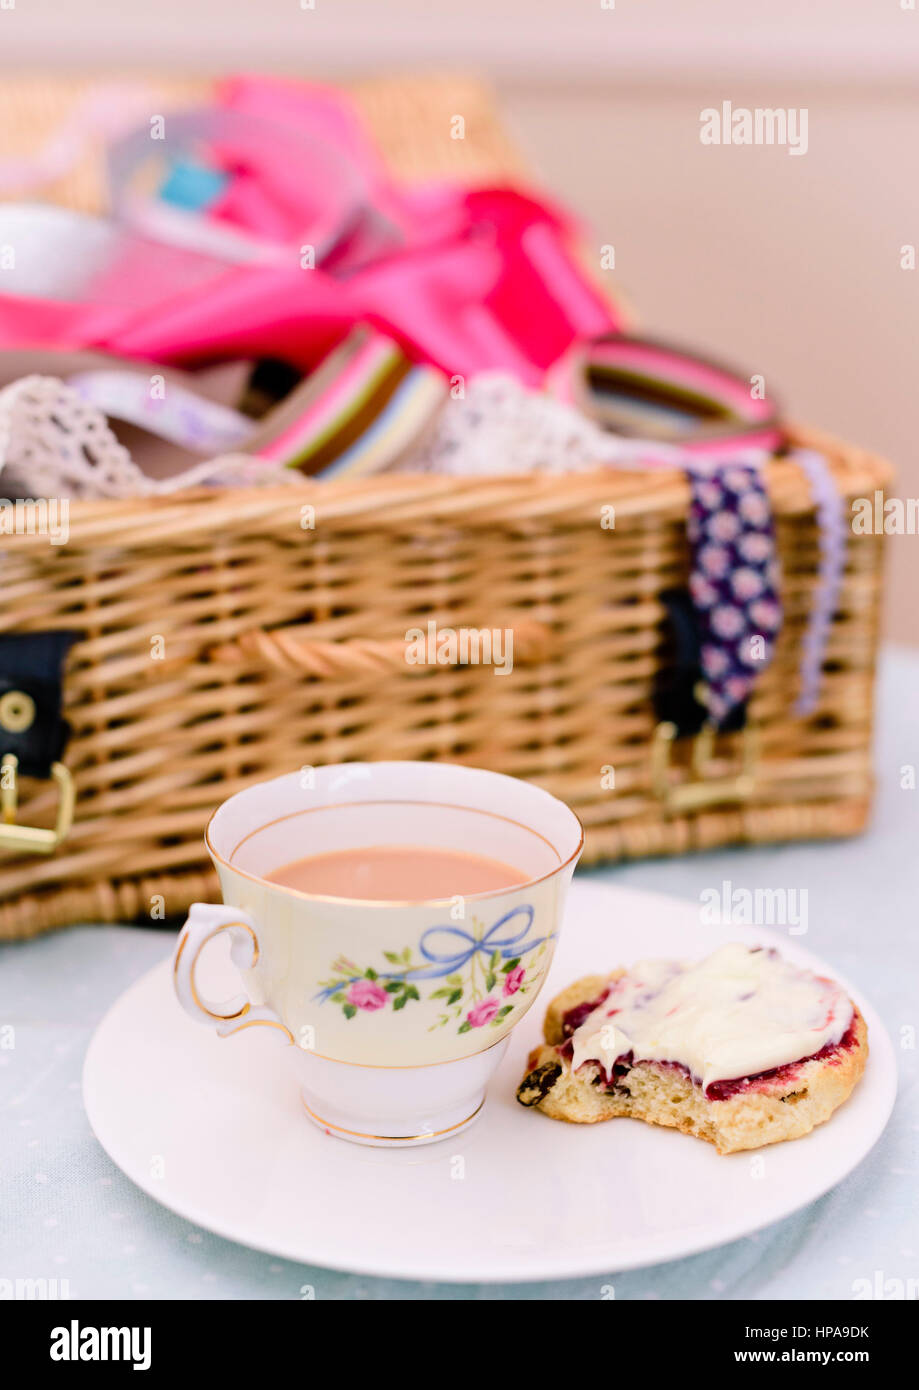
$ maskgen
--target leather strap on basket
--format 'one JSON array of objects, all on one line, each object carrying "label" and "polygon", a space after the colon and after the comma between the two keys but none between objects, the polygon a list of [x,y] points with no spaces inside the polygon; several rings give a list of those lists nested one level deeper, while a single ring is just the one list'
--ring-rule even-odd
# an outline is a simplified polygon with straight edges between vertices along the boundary
[{"label": "leather strap on basket", "polygon": [[[81,634],[70,630],[0,635],[0,848],[18,853],[52,853],[69,832],[73,818],[75,795],[73,778],[61,759],[71,731],[62,714],[62,673],[67,654]],[[24,776],[53,780],[58,792],[54,827],[21,823],[18,814],[20,776]]]},{"label": "leather strap on basket", "polygon": [[[705,704],[699,697],[704,694],[704,679],[701,663],[702,640],[698,614],[686,590],[673,590],[661,596],[667,612],[671,646],[668,662],[659,668],[654,693],[654,705],[657,720],[675,725],[675,738],[695,737],[710,717]],[[733,732],[743,728],[746,722],[747,706],[745,701],[734,707],[722,726],[723,732]]]},{"label": "leather strap on basket", "polygon": [[70,649],[82,635],[73,631],[50,631],[0,635],[0,758],[12,754],[17,760],[20,775],[41,778],[50,778],[53,764],[61,759],[70,734],[70,727],[62,715],[62,676],[64,663]]}]

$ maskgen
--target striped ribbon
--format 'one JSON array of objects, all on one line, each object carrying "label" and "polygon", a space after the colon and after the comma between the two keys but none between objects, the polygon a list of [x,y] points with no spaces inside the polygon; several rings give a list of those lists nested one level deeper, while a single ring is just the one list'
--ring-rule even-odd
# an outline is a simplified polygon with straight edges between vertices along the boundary
[{"label": "striped ribbon", "polygon": [[365,326],[351,334],[269,418],[248,445],[248,450],[270,460],[322,477],[365,476],[389,467],[418,439],[448,396],[448,378],[434,367],[413,363],[393,340]]},{"label": "striped ribbon", "polygon": [[610,333],[574,347],[549,374],[548,389],[616,433],[673,443],[691,452],[702,451],[708,458],[731,455],[739,447],[775,450],[783,439],[774,402],[752,390],[752,378],[746,379],[726,367],[656,341]]}]

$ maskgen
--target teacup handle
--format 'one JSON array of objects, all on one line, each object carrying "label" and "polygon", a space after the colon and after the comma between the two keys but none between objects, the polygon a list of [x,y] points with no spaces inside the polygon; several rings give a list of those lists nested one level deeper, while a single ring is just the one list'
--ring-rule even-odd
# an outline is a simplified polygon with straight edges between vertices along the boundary
[{"label": "teacup handle", "polygon": [[195,973],[199,956],[205,944],[224,932],[230,934],[230,957],[239,970],[251,968],[258,960],[259,950],[255,924],[245,911],[230,906],[194,903],[179,936],[173,962],[175,992],[185,1011],[196,1021],[215,1025],[219,1036],[228,1036],[250,1026],[264,1025],[281,1029],[293,1044],[293,1036],[274,1010],[267,1006],[254,1005],[244,992],[218,1005],[205,1000],[197,989]]}]

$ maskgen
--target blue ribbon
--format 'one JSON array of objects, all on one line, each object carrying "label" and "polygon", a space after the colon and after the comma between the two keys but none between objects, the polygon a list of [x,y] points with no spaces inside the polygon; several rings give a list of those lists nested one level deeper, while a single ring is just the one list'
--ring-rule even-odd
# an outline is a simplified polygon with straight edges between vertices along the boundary
[{"label": "blue ribbon", "polygon": [[[455,925],[437,925],[426,930],[421,937],[418,948],[422,957],[430,963],[427,967],[390,972],[379,972],[377,978],[383,980],[417,980],[439,978],[460,971],[479,953],[490,958],[497,952],[504,961],[526,954],[545,942],[554,939],[556,933],[524,942],[534,919],[534,908],[529,905],[521,905],[508,912],[495,923],[484,936],[478,939],[465,929]],[[321,1002],[365,976],[354,975],[320,991],[314,998]],[[459,944],[449,950],[435,950],[429,943],[440,935]],[[522,915],[524,919],[523,925],[515,932],[502,936],[501,932]]]}]

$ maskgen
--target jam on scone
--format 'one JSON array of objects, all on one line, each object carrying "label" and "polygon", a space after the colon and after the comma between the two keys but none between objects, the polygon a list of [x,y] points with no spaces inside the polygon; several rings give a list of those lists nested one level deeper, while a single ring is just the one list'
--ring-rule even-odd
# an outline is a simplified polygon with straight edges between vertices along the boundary
[{"label": "jam on scone", "polygon": [[585,1124],[625,1116],[681,1130],[712,1142],[722,1154],[799,1137],[825,1121],[850,1093],[863,1073],[867,1055],[867,1028],[861,1015],[837,983],[784,961],[777,951],[729,944],[700,961],[649,960],[606,976],[585,977],[565,990],[548,1007],[544,1030],[546,1044],[533,1052],[516,1098],[556,1119]]}]

